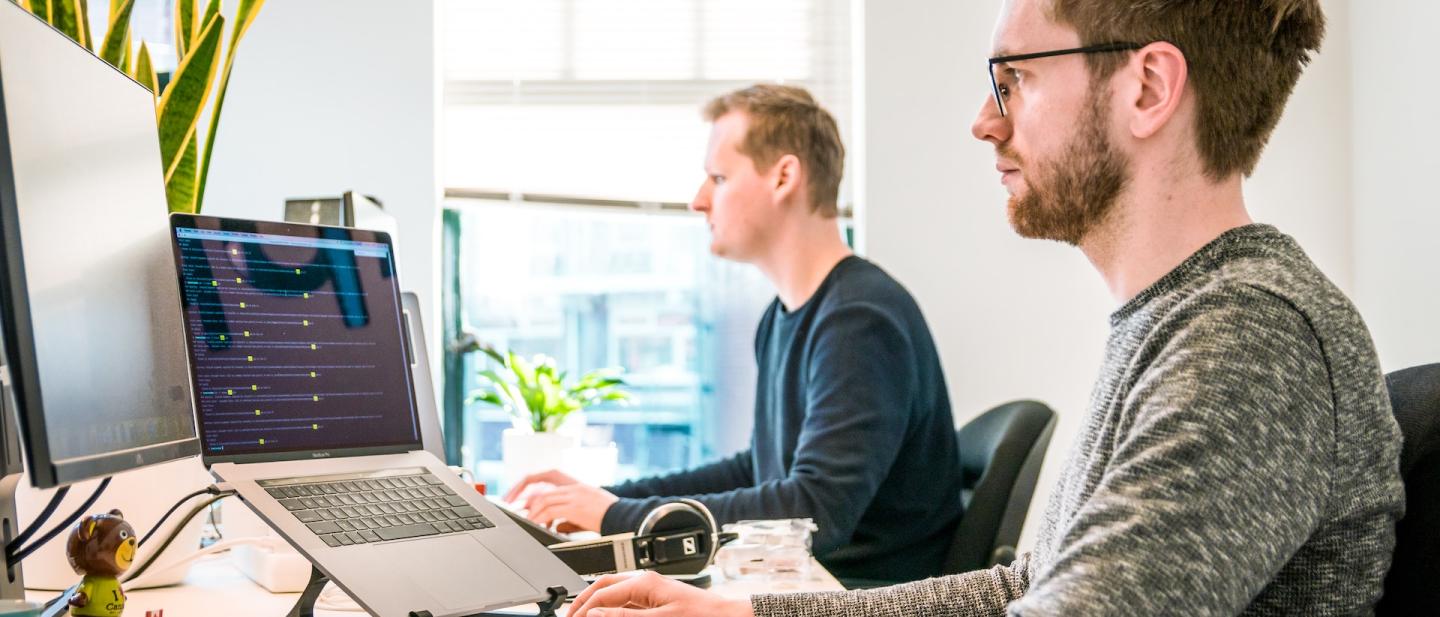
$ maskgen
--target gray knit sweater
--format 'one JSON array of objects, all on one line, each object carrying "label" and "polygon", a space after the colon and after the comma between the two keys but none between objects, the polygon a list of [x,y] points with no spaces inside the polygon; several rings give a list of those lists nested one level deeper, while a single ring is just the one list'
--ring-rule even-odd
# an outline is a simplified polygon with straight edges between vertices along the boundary
[{"label": "gray knit sweater", "polygon": [[1010,565],[871,591],[755,596],[756,617],[1040,615],[1367,615],[1380,594],[1394,542],[1394,524],[1403,512],[1403,490],[1398,473],[1399,437],[1369,333],[1352,305],[1316,268],[1291,238],[1265,225],[1251,225],[1226,232],[1113,314],[1103,369],[1092,395],[1089,414],[1048,504],[1036,547]]}]

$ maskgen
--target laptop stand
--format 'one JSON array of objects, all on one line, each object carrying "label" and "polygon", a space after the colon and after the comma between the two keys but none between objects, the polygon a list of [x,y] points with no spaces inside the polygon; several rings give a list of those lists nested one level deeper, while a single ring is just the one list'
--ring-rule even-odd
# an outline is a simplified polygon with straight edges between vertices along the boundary
[{"label": "laptop stand", "polygon": [[[314,605],[324,587],[329,581],[328,577],[316,567],[312,565],[311,577],[296,604],[287,615],[287,617],[314,617]],[[547,588],[548,598],[539,602],[536,617],[557,617],[556,611],[563,605],[567,598],[569,592],[563,587],[557,586]],[[429,611],[416,611],[409,613],[410,617],[433,617]],[[483,617],[490,614],[482,614],[476,617]]]}]

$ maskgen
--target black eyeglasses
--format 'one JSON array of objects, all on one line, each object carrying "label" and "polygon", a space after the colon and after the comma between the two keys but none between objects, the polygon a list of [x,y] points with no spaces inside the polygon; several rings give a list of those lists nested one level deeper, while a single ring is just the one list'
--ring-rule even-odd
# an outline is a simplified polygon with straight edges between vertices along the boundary
[{"label": "black eyeglasses", "polygon": [[1064,55],[1129,51],[1141,49],[1144,45],[1136,43],[1122,42],[1116,42],[1083,47],[994,57],[988,59],[988,70],[994,97],[1001,116],[1006,116],[1005,100],[1009,98],[1011,85],[1007,84],[1002,85],[997,79],[995,73],[995,64],[1014,62]]}]

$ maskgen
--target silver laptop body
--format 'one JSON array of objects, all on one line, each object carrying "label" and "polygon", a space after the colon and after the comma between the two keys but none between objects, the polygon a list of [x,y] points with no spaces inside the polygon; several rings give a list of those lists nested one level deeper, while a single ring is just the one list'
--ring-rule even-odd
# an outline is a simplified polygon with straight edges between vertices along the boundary
[{"label": "silver laptop body", "polygon": [[214,477],[236,490],[244,502],[371,614],[386,617],[428,613],[438,617],[467,615],[544,600],[556,586],[573,595],[583,589],[585,582],[424,448],[391,241],[383,232],[173,214],[172,237],[180,279],[203,460]]}]

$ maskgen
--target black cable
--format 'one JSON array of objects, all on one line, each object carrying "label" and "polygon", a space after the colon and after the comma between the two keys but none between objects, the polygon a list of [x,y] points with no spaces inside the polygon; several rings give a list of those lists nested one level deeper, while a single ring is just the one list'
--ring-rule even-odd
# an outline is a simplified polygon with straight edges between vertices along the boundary
[{"label": "black cable", "polygon": [[235,491],[219,492],[216,495],[193,508],[166,538],[159,548],[151,553],[145,563],[126,573],[121,582],[127,582],[143,574],[151,565],[155,563],[166,548],[180,535],[180,531],[194,518],[213,504],[236,493]]},{"label": "black cable", "polygon": [[37,531],[41,528],[43,524],[55,511],[68,493],[69,489],[68,485],[58,489],[44,508],[26,529],[5,545],[7,555],[17,549]]},{"label": "black cable", "polygon": [[198,490],[187,495],[178,500],[152,527],[139,541],[137,546],[144,546],[147,541],[158,531],[166,520],[182,505],[191,499],[203,494],[219,494],[219,489],[212,485],[202,489]]},{"label": "black cable", "polygon": [[43,536],[23,549],[13,552],[7,551],[7,563],[13,567],[46,543],[67,529],[85,515],[109,485],[111,478],[106,476],[99,484],[89,498],[61,523],[57,525]]}]

